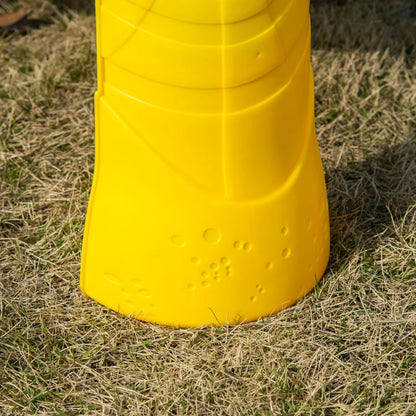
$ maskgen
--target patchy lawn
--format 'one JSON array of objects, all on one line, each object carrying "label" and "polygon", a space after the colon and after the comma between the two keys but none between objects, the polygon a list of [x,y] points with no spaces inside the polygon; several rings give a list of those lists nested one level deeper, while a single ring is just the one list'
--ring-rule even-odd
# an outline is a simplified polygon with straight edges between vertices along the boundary
[{"label": "patchy lawn", "polygon": [[79,289],[80,248],[93,170],[94,141],[93,96],[95,89],[95,48],[94,17],[89,2],[40,0],[2,1],[0,12],[13,12],[21,7],[33,9],[32,17],[41,20],[23,36],[18,34],[0,37],[0,414],[55,415],[416,415],[416,7],[412,1],[349,0],[339,1],[312,0],[313,44],[312,58],[316,85],[316,124],[329,191],[332,249],[329,267],[317,289],[288,310],[258,322],[228,328],[179,330],[146,324],[118,315],[83,297]]}]

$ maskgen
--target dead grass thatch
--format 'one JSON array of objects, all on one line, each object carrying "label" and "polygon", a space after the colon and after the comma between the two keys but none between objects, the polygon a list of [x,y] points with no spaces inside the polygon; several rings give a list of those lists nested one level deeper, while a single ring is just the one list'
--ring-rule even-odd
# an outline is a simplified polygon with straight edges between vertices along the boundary
[{"label": "dead grass thatch", "polygon": [[1,2],[0,9],[11,13],[22,5],[33,10],[33,17],[46,20],[39,29],[28,29],[28,36],[11,35],[0,40],[0,414],[49,415],[416,415],[416,10],[413,3],[405,0],[312,1],[313,37],[313,64],[315,69],[317,130],[327,177],[331,215],[332,252],[329,270],[315,291],[286,311],[258,322],[228,328],[180,330],[146,324],[120,316],[82,297],[78,285],[81,239],[93,169],[93,96],[95,85],[94,17],[77,2],[77,9],[47,0]]}]

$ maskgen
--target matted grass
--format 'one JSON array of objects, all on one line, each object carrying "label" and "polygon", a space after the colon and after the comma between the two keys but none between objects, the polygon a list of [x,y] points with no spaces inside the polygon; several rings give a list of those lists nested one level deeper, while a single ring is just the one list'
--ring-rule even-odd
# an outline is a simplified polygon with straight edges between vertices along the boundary
[{"label": "matted grass", "polygon": [[23,5],[34,10],[34,17],[47,18],[51,23],[30,31],[26,37],[15,35],[0,40],[0,414],[34,415],[416,415],[416,12],[414,2],[402,0],[312,1],[313,43],[313,64],[315,69],[317,130],[326,172],[330,200],[332,248],[329,268],[317,289],[288,310],[258,322],[228,328],[180,330],[146,324],[118,315],[83,297],[79,289],[80,248],[93,168],[93,95],[95,88],[94,17],[80,0],[77,9],[62,7],[62,1],[2,1],[0,10],[12,11]]}]

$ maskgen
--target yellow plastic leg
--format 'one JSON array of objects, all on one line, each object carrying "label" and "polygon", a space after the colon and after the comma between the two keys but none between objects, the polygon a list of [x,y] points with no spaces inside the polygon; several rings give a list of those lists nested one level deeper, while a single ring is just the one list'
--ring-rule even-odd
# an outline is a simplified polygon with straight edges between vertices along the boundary
[{"label": "yellow plastic leg", "polygon": [[313,77],[310,61],[309,0],[97,0],[98,52],[98,91],[96,95],[96,167],[85,232],[80,285],[85,294],[114,310],[147,321],[178,326],[215,325],[253,320],[279,311],[301,298],[315,286],[325,270],[329,254],[329,223],[325,182],[315,134]]}]

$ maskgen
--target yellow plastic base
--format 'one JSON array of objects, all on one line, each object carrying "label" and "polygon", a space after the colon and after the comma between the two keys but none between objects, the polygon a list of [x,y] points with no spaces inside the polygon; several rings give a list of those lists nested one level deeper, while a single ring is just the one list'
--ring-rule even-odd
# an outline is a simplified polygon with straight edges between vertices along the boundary
[{"label": "yellow plastic base", "polygon": [[174,0],[144,1],[103,0],[97,3],[98,27],[99,87],[96,98],[96,168],[85,233],[80,284],[84,293],[112,309],[142,320],[177,326],[234,324],[272,314],[293,303],[313,288],[324,272],[329,257],[329,223],[325,183],[314,129],[312,72],[310,63],[308,1],[296,0],[291,2],[246,0],[243,8],[234,0]]}]

